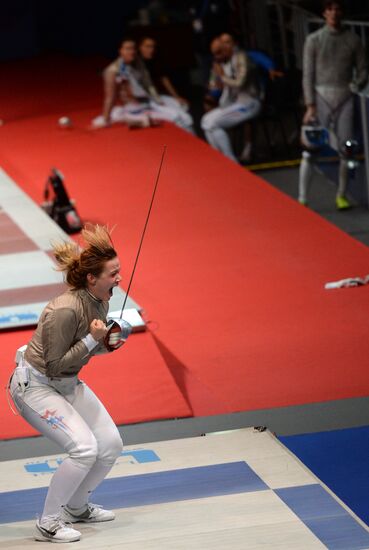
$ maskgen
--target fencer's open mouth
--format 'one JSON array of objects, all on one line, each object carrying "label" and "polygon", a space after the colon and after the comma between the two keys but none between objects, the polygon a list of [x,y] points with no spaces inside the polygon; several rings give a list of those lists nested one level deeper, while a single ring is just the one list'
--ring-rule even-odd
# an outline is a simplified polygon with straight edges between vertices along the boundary
[{"label": "fencer's open mouth", "polygon": [[119,283],[114,284],[111,288],[110,286],[109,292],[110,298],[113,294],[113,290],[114,288],[119,286]]}]

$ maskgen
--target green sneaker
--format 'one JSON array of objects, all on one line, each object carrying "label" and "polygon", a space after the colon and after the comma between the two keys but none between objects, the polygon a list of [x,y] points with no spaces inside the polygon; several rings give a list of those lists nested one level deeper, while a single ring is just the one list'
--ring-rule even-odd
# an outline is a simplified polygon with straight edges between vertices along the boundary
[{"label": "green sneaker", "polygon": [[340,196],[336,197],[336,208],[339,210],[344,210],[350,208],[352,206],[345,196]]},{"label": "green sneaker", "polygon": [[299,204],[303,205],[304,206],[308,206],[307,200],[305,199],[299,198],[298,200]]}]

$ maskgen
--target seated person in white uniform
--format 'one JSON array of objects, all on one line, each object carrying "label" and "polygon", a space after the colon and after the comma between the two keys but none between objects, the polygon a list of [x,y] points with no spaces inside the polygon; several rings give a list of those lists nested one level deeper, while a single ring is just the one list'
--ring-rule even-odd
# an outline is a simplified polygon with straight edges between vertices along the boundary
[{"label": "seated person in white uniform", "polygon": [[253,73],[250,69],[252,66],[245,52],[240,50],[232,42],[229,46],[222,41],[223,53],[223,61],[213,63],[213,72],[222,91],[219,101],[218,107],[203,115],[201,122],[201,126],[210,145],[231,159],[237,162],[230,140],[226,130],[257,116],[261,108],[260,91],[258,83],[253,77]]},{"label": "seated person in white uniform", "polygon": [[[102,116],[96,118],[93,122],[94,127],[106,126],[115,122],[124,122],[135,125],[149,126],[151,120],[158,121],[166,120],[173,123],[182,128],[192,132],[192,117],[181,108],[176,108],[164,104],[151,80],[150,75],[142,62],[138,57],[135,42],[127,38],[122,42],[119,52],[119,57],[106,68],[103,73],[104,83],[104,103]],[[121,105],[114,105],[118,99]]]}]

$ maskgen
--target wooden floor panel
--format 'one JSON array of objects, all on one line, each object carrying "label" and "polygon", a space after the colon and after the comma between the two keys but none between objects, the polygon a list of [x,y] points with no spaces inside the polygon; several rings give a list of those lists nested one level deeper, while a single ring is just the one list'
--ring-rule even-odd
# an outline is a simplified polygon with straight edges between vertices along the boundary
[{"label": "wooden floor panel", "polygon": [[[93,500],[107,507],[115,502],[116,519],[112,522],[76,526],[82,533],[82,540],[73,544],[73,548],[86,549],[174,550],[207,549],[255,550],[260,548],[278,550],[310,550],[326,548],[333,550],[362,550],[369,547],[369,532],[356,516],[333,495],[269,432],[259,433],[250,428],[199,437],[127,447],[108,477],[96,491]],[[24,518],[24,509],[31,501],[30,513],[33,517],[41,507],[46,486],[63,457],[55,456],[17,460],[0,463],[0,519],[10,507],[14,516],[2,522],[0,533],[0,548],[16,550],[27,548],[44,548],[44,544],[32,541],[35,517]],[[218,479],[213,476],[214,470],[219,472]],[[196,479],[196,486],[191,486],[191,480]]]}]

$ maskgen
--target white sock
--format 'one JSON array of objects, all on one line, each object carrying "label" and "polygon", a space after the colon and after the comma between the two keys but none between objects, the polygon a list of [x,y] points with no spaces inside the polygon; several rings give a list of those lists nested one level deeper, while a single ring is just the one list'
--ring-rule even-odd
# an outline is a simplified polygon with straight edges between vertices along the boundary
[{"label": "white sock", "polygon": [[233,152],[228,134],[224,129],[220,128],[216,128],[214,129],[205,131],[206,136],[209,143],[215,148],[220,151],[226,156],[237,163],[237,160]]},{"label": "white sock", "polygon": [[306,158],[304,154],[300,165],[299,176],[299,194],[298,199],[302,202],[306,202],[308,193],[313,175],[314,169],[313,163],[310,158]]},{"label": "white sock", "polygon": [[70,510],[74,516],[75,515],[78,516],[84,513],[87,509],[87,502],[85,505],[80,508],[72,508],[71,506],[67,505],[68,510]]},{"label": "white sock", "polygon": [[208,143],[214,148],[218,150],[217,144],[214,138],[213,139],[212,131],[208,130],[204,130],[205,135]]},{"label": "white sock", "polygon": [[251,155],[251,142],[246,142],[244,145],[242,152],[240,156],[240,159],[246,161],[250,159]]},{"label": "white sock", "polygon": [[339,175],[338,182],[337,197],[344,196],[345,194],[346,189],[348,180],[348,170],[347,161],[343,159],[341,159],[339,165]]},{"label": "white sock", "polygon": [[78,513],[85,511],[87,503],[88,503],[89,495],[103,480],[112,468],[113,464],[109,465],[105,464],[98,460],[97,460],[73,494],[72,494],[67,502],[67,506],[73,510],[83,509]]}]

